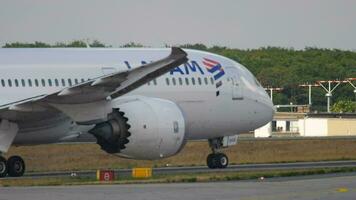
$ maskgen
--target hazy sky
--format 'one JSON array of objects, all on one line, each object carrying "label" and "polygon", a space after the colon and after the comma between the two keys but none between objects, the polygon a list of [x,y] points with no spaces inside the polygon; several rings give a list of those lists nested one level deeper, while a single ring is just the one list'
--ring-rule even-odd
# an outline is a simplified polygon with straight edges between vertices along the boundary
[{"label": "hazy sky", "polygon": [[356,50],[356,0],[55,0],[0,0],[0,45],[10,42],[18,41],[25,42],[42,41],[52,43],[59,41],[68,41],[76,39],[97,39],[107,44],[117,46],[132,41],[159,48],[165,44],[203,43],[209,45],[221,45],[238,48],[255,48],[267,46],[293,47],[299,49],[307,46]]}]

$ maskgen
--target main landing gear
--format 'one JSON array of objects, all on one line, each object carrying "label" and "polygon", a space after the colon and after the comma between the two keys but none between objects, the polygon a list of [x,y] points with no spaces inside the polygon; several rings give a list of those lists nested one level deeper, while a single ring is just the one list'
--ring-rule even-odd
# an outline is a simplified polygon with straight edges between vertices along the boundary
[{"label": "main landing gear", "polygon": [[4,157],[0,156],[0,178],[5,176],[8,175],[11,177],[19,177],[23,175],[25,171],[25,164],[23,159],[19,156],[12,156],[6,160]]},{"label": "main landing gear", "polygon": [[209,145],[212,150],[213,153],[209,154],[207,158],[207,166],[212,169],[219,168],[225,168],[228,166],[229,160],[227,156],[223,153],[218,152],[223,146],[223,138],[216,138],[212,139],[209,139]]}]

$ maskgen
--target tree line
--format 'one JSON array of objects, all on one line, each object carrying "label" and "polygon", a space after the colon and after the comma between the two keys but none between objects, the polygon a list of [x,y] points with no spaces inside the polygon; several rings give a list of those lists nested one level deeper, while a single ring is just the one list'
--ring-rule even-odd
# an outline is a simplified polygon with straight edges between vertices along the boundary
[{"label": "tree line", "polygon": [[[203,44],[184,44],[179,46],[183,48],[202,50],[222,55],[232,59],[240,63],[249,69],[254,74],[264,87],[283,87],[282,91],[274,94],[274,104],[288,104],[292,103],[297,105],[308,104],[308,92],[306,88],[299,87],[300,84],[311,83],[321,80],[343,80],[347,78],[356,77],[356,52],[336,49],[328,49],[309,47],[302,50],[296,50],[292,48],[266,47],[255,49],[239,49],[220,46],[213,46],[209,47]],[[42,42],[26,43],[19,42],[7,43],[2,48],[69,48],[102,47],[112,47],[96,40],[89,43],[79,40],[75,40],[70,42],[63,42],[52,44]],[[345,105],[345,101],[356,107],[355,103],[356,97],[352,87],[348,84],[341,84],[335,91],[332,98],[334,102],[342,101]],[[312,110],[326,111],[326,103],[325,92],[321,87],[313,88],[312,97],[313,101]],[[131,42],[120,46],[125,48],[134,47],[145,47],[139,43]]]}]

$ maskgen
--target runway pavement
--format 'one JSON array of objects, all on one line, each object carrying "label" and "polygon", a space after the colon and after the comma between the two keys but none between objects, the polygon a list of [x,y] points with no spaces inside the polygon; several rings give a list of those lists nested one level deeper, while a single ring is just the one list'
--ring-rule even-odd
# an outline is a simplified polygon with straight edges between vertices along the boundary
[{"label": "runway pavement", "polygon": [[[302,169],[325,168],[348,167],[356,167],[356,161],[327,161],[323,162],[307,162],[287,163],[265,164],[251,164],[231,165],[225,169],[210,169],[205,166],[183,167],[171,167],[157,168],[153,168],[153,174],[158,175],[172,174],[189,173],[219,172],[220,171],[228,172],[249,171],[277,170],[288,169],[290,170],[295,169]],[[70,176],[74,173],[76,176],[87,177],[96,177],[96,173],[95,169],[90,171],[63,172],[55,172],[33,173],[26,173],[24,177],[20,178],[27,178],[56,177],[63,177]],[[131,175],[131,169],[118,169],[114,172],[122,176],[127,176]]]},{"label": "runway pavement", "polygon": [[278,200],[291,200],[320,199],[327,200],[336,199],[341,200],[348,199],[353,200],[356,196],[356,173],[348,174],[308,176],[295,178],[278,178],[266,179],[263,181],[242,181],[222,182],[200,183],[143,184],[115,185],[77,186],[32,187],[20,187],[0,188],[0,200],[21,200],[26,199],[47,200],[51,199],[62,200],[66,199],[85,200],[111,200],[115,199],[136,200],[164,199],[175,200],[187,200],[191,199],[198,200],[233,200]]}]

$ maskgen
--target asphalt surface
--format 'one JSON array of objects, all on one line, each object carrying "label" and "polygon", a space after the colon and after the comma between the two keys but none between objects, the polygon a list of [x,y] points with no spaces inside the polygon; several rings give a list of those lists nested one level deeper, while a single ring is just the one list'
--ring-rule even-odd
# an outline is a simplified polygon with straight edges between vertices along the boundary
[{"label": "asphalt surface", "polygon": [[21,200],[26,199],[47,200],[51,199],[62,200],[66,199],[85,200],[111,200],[115,199],[136,200],[164,199],[175,200],[189,199],[200,200],[228,200],[232,199],[237,200],[294,200],[317,199],[328,200],[335,199],[342,200],[347,199],[354,200],[356,197],[356,173],[351,174],[312,176],[299,177],[298,179],[289,178],[267,179],[263,180],[223,182],[201,183],[141,184],[117,185],[74,186],[35,187],[10,187],[0,188],[0,200]]},{"label": "asphalt surface", "polygon": [[[253,164],[231,165],[225,169],[210,169],[205,166],[187,167],[171,167],[157,168],[153,168],[153,174],[158,175],[189,173],[221,172],[228,172],[251,171],[278,170],[289,169],[289,170],[298,169],[310,169],[321,168],[352,167],[356,167],[356,161],[328,161],[324,162],[306,162],[288,163],[266,164]],[[84,177],[96,177],[96,173],[95,169],[90,171],[84,171],[62,172],[55,172],[33,173],[26,173],[24,177],[19,178],[31,178],[54,177],[63,177],[70,176],[74,175]],[[118,169],[113,171],[120,176],[130,176],[132,171],[129,169]],[[13,179],[12,177],[7,179]]]}]

